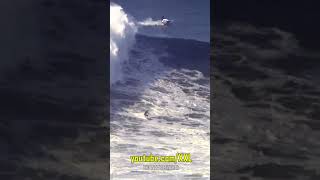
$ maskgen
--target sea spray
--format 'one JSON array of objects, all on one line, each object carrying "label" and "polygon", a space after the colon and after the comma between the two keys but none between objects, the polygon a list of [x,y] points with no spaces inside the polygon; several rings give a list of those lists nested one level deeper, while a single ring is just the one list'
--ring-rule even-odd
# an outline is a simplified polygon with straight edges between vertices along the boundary
[{"label": "sea spray", "polygon": [[110,71],[111,85],[116,82],[122,79],[122,64],[128,60],[130,50],[133,45],[135,41],[135,35],[137,31],[137,28],[134,22],[130,18],[124,11],[122,7],[114,3],[110,3],[110,67]]},{"label": "sea spray", "polygon": [[161,26],[164,24],[160,21],[162,20],[153,20],[152,18],[148,18],[143,21],[137,23],[140,25],[143,26]]}]

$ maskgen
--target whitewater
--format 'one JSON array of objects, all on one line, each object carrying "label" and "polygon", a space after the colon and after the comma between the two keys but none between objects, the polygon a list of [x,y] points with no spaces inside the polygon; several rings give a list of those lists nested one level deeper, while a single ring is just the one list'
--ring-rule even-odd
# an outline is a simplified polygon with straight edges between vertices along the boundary
[{"label": "whitewater", "polygon": [[[110,50],[111,76],[110,127],[110,173],[111,179],[183,179],[191,178],[198,179],[209,179],[210,173],[210,95],[209,76],[195,68],[190,68],[194,62],[203,63],[210,59],[196,59],[192,62],[186,61],[180,52],[180,46],[175,46],[175,43],[180,43],[186,46],[190,44],[197,47],[199,43],[194,41],[186,42],[175,39],[156,38],[139,35],[139,26],[157,26],[158,21],[148,18],[141,22],[135,22],[134,17],[130,17],[118,4],[110,4]],[[162,155],[174,155],[179,152],[184,153],[191,153],[192,163],[178,163],[180,170],[158,170],[152,171],[143,169],[141,164],[131,164],[130,156],[147,154]],[[189,66],[178,68],[167,62],[169,61],[184,62]],[[146,119],[143,114],[148,109],[151,118]]]},{"label": "whitewater", "polygon": [[110,55],[111,75],[110,73],[111,79],[111,84],[122,79],[122,66],[128,59],[129,52],[133,45],[135,41],[135,36],[137,32],[139,26],[163,26],[161,20],[154,20],[151,18],[147,18],[146,20],[135,23],[132,18],[127,15],[124,11],[122,7],[114,3],[110,3],[110,14],[113,16],[110,16]]},{"label": "whitewater", "polygon": [[137,29],[134,23],[129,19],[128,15],[124,13],[123,9],[119,5],[112,3],[110,6],[110,14],[113,16],[110,16],[110,61],[111,75],[110,73],[111,80],[111,84],[119,80],[121,80],[122,76],[121,71],[121,66],[124,62],[128,60],[128,54],[133,44],[134,44],[135,36]]}]

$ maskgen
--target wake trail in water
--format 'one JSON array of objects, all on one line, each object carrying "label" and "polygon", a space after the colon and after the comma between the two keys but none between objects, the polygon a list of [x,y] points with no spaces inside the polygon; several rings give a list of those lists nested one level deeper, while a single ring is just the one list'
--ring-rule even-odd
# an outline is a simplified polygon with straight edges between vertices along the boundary
[{"label": "wake trail in water", "polygon": [[143,21],[138,22],[139,25],[142,26],[163,26],[163,22],[162,24],[161,20],[153,20],[152,18],[148,18]]}]

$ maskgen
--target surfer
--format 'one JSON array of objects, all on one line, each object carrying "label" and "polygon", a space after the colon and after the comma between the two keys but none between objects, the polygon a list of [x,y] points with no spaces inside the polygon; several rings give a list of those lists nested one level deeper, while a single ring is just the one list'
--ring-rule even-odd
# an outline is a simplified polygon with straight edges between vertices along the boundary
[{"label": "surfer", "polygon": [[149,110],[145,111],[144,115],[146,118],[147,120],[149,116],[149,111],[147,111]]}]

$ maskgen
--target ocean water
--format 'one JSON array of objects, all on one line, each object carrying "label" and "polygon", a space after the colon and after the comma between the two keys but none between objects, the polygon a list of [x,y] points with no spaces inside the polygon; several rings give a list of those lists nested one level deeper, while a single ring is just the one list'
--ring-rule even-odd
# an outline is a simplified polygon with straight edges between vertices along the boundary
[{"label": "ocean water", "polygon": [[142,22],[146,21],[147,22],[151,20],[155,21],[160,20],[163,15],[169,20],[173,20],[173,24],[168,28],[162,28],[149,26],[143,27],[139,29],[139,33],[152,36],[167,37],[178,38],[193,39],[206,42],[210,42],[210,0],[187,0],[189,1],[181,0],[113,0],[112,2],[119,4],[124,8],[127,13],[137,21]]},{"label": "ocean water", "polygon": [[[210,50],[209,39],[209,1],[203,1],[199,4],[190,0],[190,4],[180,1],[144,1],[116,1],[110,4],[110,20],[111,24],[110,39],[111,80],[110,127],[110,171],[112,179],[209,179],[210,175],[210,115],[209,54]],[[155,155],[174,155],[178,153],[191,153],[192,163],[177,163],[179,170],[144,170],[141,164],[131,164],[130,156],[147,154]],[[168,19],[173,19],[174,25],[166,27],[160,25],[158,16],[162,16],[164,11]],[[144,116],[145,110],[149,112],[149,119]],[[197,5],[204,9],[196,9]],[[171,6],[164,6],[167,2]]]}]

